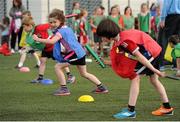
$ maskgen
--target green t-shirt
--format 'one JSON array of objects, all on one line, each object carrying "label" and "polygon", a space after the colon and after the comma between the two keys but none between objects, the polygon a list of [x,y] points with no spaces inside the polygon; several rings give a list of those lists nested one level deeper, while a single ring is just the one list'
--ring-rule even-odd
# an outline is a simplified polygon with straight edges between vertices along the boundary
[{"label": "green t-shirt", "polygon": [[147,15],[143,16],[140,14],[138,14],[138,19],[140,26],[140,30],[144,32],[149,32],[149,27],[150,15],[148,12]]},{"label": "green t-shirt", "polygon": [[96,26],[98,26],[100,22],[104,19],[105,19],[105,16],[101,15],[103,16],[92,16],[93,24]]},{"label": "green t-shirt", "polygon": [[134,25],[134,17],[132,16],[129,18],[125,17],[127,16],[122,16],[123,18],[124,25],[124,29],[127,30],[132,29]]},{"label": "green t-shirt", "polygon": [[114,17],[110,16],[106,17],[108,18],[114,22],[119,26],[119,20],[120,16]]},{"label": "green t-shirt", "polygon": [[[72,22],[73,29],[75,33],[79,33],[77,31],[79,30],[76,30],[80,27],[78,27],[79,25],[77,24],[79,24],[78,20],[73,19],[71,20]],[[74,9],[72,12],[72,14],[79,14],[81,12],[80,9]]]},{"label": "green t-shirt", "polygon": [[178,45],[175,45],[174,49],[172,50],[171,55],[173,58],[173,59],[180,58],[180,43],[176,44]]}]

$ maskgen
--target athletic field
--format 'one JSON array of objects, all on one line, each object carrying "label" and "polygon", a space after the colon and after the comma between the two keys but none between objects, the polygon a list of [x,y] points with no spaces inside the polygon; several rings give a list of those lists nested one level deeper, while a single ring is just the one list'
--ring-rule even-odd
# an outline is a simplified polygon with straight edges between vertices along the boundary
[{"label": "athletic field", "polygon": [[[52,94],[59,86],[54,70],[54,66],[55,62],[51,60],[48,60],[46,73],[44,77],[52,79],[55,81],[53,85],[32,84],[29,82],[37,76],[38,70],[34,68],[35,64],[35,59],[31,56],[28,57],[26,61],[25,66],[27,66],[32,70],[28,73],[22,73],[17,71],[14,67],[18,63],[19,59],[19,55],[15,53],[15,55],[7,57],[0,55],[0,121],[33,121],[37,120],[42,121],[48,120],[46,121],[74,121],[113,121],[117,120],[112,117],[113,114],[117,112],[122,108],[127,106],[129,90],[130,80],[124,80],[115,75],[109,67],[104,69],[103,69],[93,61],[93,63],[88,63],[87,66],[89,72],[94,74],[107,86],[109,90],[109,94],[92,94],[91,91],[96,87],[86,79],[80,77],[76,69],[76,67],[72,66],[70,67],[72,72],[76,77],[76,84],[67,84],[71,92],[71,95],[62,97],[54,96]],[[159,96],[155,90],[149,82],[147,77],[143,77],[141,82],[140,93],[137,103],[136,109],[137,115],[135,119],[122,119],[130,121],[136,120],[155,121],[176,121],[180,120],[180,80],[173,80],[165,78],[161,78],[162,82],[165,86],[170,100],[172,105],[175,109],[174,116],[161,116],[159,117],[151,115],[151,111],[159,107],[161,102]],[[87,94],[93,96],[96,102],[90,103],[82,103],[78,102],[79,96]],[[174,73],[174,71],[169,70],[168,73]]]}]

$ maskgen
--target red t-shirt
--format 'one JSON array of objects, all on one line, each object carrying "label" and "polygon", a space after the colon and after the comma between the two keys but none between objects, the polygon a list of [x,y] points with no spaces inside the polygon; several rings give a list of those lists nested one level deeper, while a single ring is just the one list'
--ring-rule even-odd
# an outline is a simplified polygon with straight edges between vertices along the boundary
[{"label": "red t-shirt", "polygon": [[[39,24],[41,25],[37,25],[35,28],[35,29],[34,33],[39,36],[41,37],[39,38],[47,39],[49,37],[48,32],[49,27],[50,29],[50,25],[48,24]],[[53,46],[55,45],[51,44],[46,44],[44,50],[44,51],[49,52],[53,50]]]},{"label": "red t-shirt", "polygon": [[128,30],[120,33],[120,40],[117,42],[115,42],[111,50],[110,54],[112,65],[112,69],[120,76],[124,78],[134,79],[137,75],[135,71],[136,63],[137,65],[138,61],[133,59],[126,55],[126,53],[133,55],[135,51],[139,50],[139,49],[138,45],[143,46],[154,58],[158,56],[160,54],[161,48],[153,39],[146,34],[136,30]]}]

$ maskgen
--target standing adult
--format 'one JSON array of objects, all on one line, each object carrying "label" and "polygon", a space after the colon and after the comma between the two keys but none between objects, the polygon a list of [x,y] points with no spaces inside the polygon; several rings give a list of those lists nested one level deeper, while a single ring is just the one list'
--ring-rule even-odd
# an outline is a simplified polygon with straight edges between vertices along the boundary
[{"label": "standing adult", "polygon": [[[19,30],[21,26],[22,12],[25,11],[25,7],[22,5],[22,1],[20,0],[13,0],[13,4],[10,10],[9,14],[12,19],[10,27],[11,37],[11,52],[14,53],[15,53],[16,40],[19,32]],[[19,47],[20,38],[18,41],[18,45]]]},{"label": "standing adult", "polygon": [[[180,35],[180,0],[163,0],[163,3],[161,13],[161,19],[160,26],[163,30],[164,28],[164,39],[163,37],[163,33],[159,32],[159,38],[158,36],[159,40],[158,38],[159,43],[162,47],[161,60],[162,61],[164,57],[165,51],[167,47],[168,42],[168,38],[172,35]],[[162,62],[162,66],[163,68],[163,64]]]}]

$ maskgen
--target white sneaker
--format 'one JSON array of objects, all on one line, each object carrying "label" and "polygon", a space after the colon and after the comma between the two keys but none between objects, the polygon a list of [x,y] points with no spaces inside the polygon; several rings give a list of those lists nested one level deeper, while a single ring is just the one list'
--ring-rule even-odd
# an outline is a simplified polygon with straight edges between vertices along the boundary
[{"label": "white sneaker", "polygon": [[11,49],[11,53],[15,53],[15,50],[13,49]]}]

